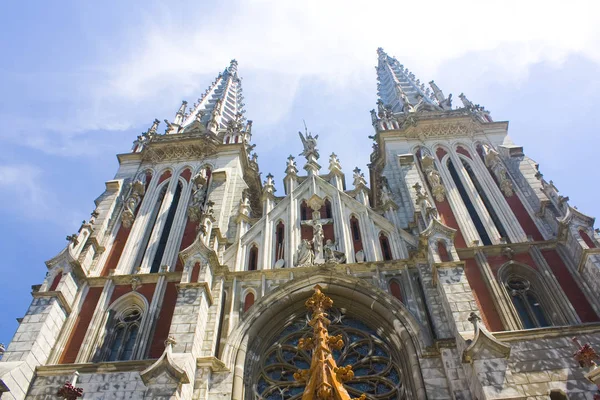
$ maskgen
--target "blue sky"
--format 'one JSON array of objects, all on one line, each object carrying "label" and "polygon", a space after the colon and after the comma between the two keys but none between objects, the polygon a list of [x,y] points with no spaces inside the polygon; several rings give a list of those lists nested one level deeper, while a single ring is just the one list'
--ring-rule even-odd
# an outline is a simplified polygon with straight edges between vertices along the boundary
[{"label": "blue sky", "polygon": [[369,113],[376,100],[376,48],[381,46],[424,81],[434,79],[446,94],[463,92],[473,101],[485,106],[496,120],[509,120],[511,138],[539,163],[542,172],[582,211],[593,216],[600,210],[595,175],[600,140],[597,110],[600,100],[600,41],[599,6],[593,1],[540,1],[473,1],[385,2],[313,1],[293,2],[264,0],[243,2],[172,2],[168,5],[150,1],[104,2],[3,2],[0,6],[3,22],[0,28],[0,116],[2,123],[0,136],[0,262],[0,343],[8,343],[17,326],[15,319],[23,316],[31,299],[29,286],[43,282],[45,263],[66,245],[65,236],[74,232],[94,208],[94,201],[117,170],[116,153],[127,152],[136,136],[148,128],[154,118],[171,119],[183,99],[193,102],[233,57],[239,61],[248,118],[254,120],[253,131],[262,173],[273,172],[281,194],[286,157],[302,150],[296,134],[305,119],[311,132],[319,134],[319,148],[323,158],[335,150],[349,179],[355,165],[366,172],[372,132]]}]

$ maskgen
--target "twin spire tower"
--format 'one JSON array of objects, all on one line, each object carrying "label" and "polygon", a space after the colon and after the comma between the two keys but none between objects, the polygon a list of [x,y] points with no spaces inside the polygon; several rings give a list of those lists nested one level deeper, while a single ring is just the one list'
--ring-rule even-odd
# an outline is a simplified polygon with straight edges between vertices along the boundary
[{"label": "twin spire tower", "polygon": [[[43,284],[34,286],[32,302],[0,361],[0,394],[2,399],[103,398],[202,400],[464,399],[591,398],[600,380],[593,346],[600,346],[600,238],[593,228],[594,219],[578,211],[539,170],[539,166],[508,138],[508,122],[494,121],[487,110],[459,94],[459,106],[432,81],[424,83],[394,58],[377,49],[377,105],[371,112],[373,148],[369,162],[370,185],[361,170],[355,169],[348,189],[341,161],[333,151],[323,163],[318,134],[305,130],[289,151],[306,159],[303,172],[292,155],[286,159],[283,195],[276,195],[273,175],[261,176],[252,138],[252,122],[246,119],[238,64],[234,59],[193,105],[184,101],[171,119],[157,120],[138,138],[130,152],[118,155],[119,167],[77,233],[68,236],[65,248],[48,262]],[[573,358],[572,335],[588,343]]]}]

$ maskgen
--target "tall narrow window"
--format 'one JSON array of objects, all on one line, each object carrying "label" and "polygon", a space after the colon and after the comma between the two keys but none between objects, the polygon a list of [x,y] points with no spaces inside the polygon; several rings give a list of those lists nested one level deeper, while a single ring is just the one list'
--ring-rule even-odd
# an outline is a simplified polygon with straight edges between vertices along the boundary
[{"label": "tall narrow window", "polygon": [[250,307],[254,304],[255,298],[254,293],[250,292],[248,292],[245,297],[244,302],[244,312],[247,312]]},{"label": "tall narrow window", "polygon": [[483,224],[470,199],[465,189],[451,160],[448,158],[447,166],[450,173],[455,184],[472,221],[484,245],[491,245],[492,243]]},{"label": "tall narrow window", "polygon": [[138,256],[134,265],[135,268],[138,268],[143,260],[147,250],[149,241],[153,230],[163,201],[166,194],[167,186],[169,184],[165,184],[160,193],[158,197],[149,220],[149,222],[140,246],[139,245],[140,252],[139,250]]},{"label": "tall narrow window", "polygon": [[182,190],[182,185],[179,181],[170,207],[167,216],[166,221],[161,234],[159,242],[150,271],[151,273],[155,273],[159,271],[162,258],[164,254],[177,209]]},{"label": "tall narrow window", "polygon": [[451,259],[448,252],[444,241],[440,239],[437,243],[438,254],[441,260],[441,262],[446,262],[451,261]]},{"label": "tall narrow window", "polygon": [[230,138],[228,135],[225,140],[225,144],[229,144],[230,142]]},{"label": "tall narrow window", "polygon": [[332,218],[332,208],[331,203],[329,199],[325,199],[324,203],[320,210],[320,215],[321,219]]},{"label": "tall narrow window", "polygon": [[306,203],[306,201],[302,201],[300,205],[300,216],[302,221],[311,219],[311,218],[308,207]]},{"label": "tall narrow window", "polygon": [[285,255],[284,246],[285,226],[281,220],[277,225],[276,228],[276,249],[275,260],[277,261],[283,259]]},{"label": "tall narrow window", "polygon": [[538,297],[531,289],[531,285],[529,281],[523,278],[515,276],[511,276],[506,282],[506,286],[515,307],[525,329],[529,329],[539,327],[545,327],[551,325],[548,320]]},{"label": "tall narrow window", "polygon": [[508,235],[501,222],[485,191],[481,185],[476,175],[473,171],[471,167],[465,160],[461,160],[463,165],[466,170],[478,193],[495,226],[501,237],[506,239],[507,243],[509,241]]},{"label": "tall narrow window", "polygon": [[258,254],[258,249],[256,245],[252,245],[249,252],[248,263],[248,270],[250,271],[257,270]]},{"label": "tall narrow window", "polygon": [[389,288],[392,295],[393,296],[397,298],[398,300],[403,301],[401,289],[401,287],[399,283],[396,279],[392,279],[389,284]]},{"label": "tall narrow window", "polygon": [[119,313],[111,312],[109,324],[110,328],[105,341],[106,347],[103,353],[102,361],[125,361],[133,359],[133,353],[137,337],[142,316],[141,310],[136,307],[131,307]]},{"label": "tall narrow window", "polygon": [[388,237],[385,234],[381,233],[379,237],[380,244],[383,257],[384,260],[387,261],[392,260],[392,254],[390,245]]},{"label": "tall narrow window", "polygon": [[579,232],[579,234],[580,236],[588,247],[589,248],[596,248],[596,245],[586,232],[580,229]]},{"label": "tall narrow window", "polygon": [[361,235],[359,223],[358,219],[354,216],[353,215],[350,219],[350,225],[351,233],[353,244],[354,252],[357,253],[363,250],[363,247]]}]

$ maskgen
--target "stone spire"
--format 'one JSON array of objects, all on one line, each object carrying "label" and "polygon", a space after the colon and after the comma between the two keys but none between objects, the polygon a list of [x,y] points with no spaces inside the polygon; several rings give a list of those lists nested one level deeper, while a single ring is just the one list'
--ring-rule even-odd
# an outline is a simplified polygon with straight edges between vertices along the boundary
[{"label": "stone spire", "polygon": [[406,68],[395,58],[388,56],[382,48],[377,48],[378,58],[377,74],[378,84],[378,96],[382,103],[383,107],[389,107],[393,113],[402,112],[411,112],[419,105],[425,103],[431,106],[437,106],[434,101],[429,88],[425,88],[425,84],[415,77],[415,75]]},{"label": "stone spire", "polygon": [[185,128],[193,122],[198,121],[205,126],[214,132],[222,129],[226,129],[231,120],[240,125],[244,122],[242,117],[245,112],[242,93],[241,80],[238,76],[237,70],[238,64],[236,60],[231,60],[229,67],[219,74],[199,99],[189,109],[189,114],[185,114],[181,127]]}]

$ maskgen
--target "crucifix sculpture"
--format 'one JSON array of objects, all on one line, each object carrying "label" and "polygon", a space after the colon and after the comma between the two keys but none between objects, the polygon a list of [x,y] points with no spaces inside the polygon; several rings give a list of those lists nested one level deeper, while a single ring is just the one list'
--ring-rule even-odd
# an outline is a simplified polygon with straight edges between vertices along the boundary
[{"label": "crucifix sculpture", "polygon": [[311,226],[313,229],[313,237],[314,263],[319,264],[323,263],[325,261],[324,254],[324,234],[323,227],[328,224],[332,224],[333,220],[329,218],[322,219],[320,213],[321,207],[325,204],[324,200],[314,194],[307,202],[308,206],[312,209],[312,220],[302,221],[301,224]]}]

